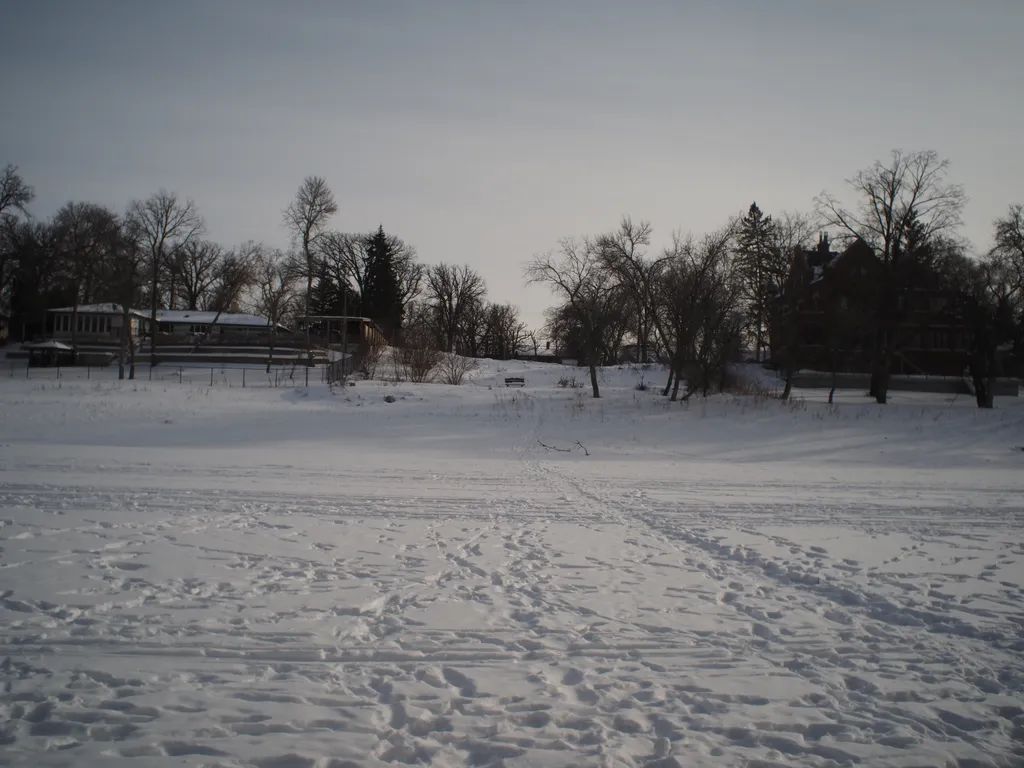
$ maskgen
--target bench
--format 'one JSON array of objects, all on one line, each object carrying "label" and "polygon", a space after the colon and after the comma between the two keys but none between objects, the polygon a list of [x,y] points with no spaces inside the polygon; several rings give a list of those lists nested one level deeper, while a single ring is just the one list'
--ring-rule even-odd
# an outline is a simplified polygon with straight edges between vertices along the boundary
[{"label": "bench", "polygon": [[525,377],[506,377],[504,380],[506,387],[516,386],[521,387],[525,386]]}]

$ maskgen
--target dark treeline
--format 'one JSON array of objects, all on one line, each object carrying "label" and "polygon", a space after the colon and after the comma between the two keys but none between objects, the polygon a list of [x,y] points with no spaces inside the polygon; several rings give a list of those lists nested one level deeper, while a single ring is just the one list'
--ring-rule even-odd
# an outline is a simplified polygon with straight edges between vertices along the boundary
[{"label": "dark treeline", "polygon": [[[973,381],[979,406],[992,407],[991,382],[998,375],[1016,375],[1024,355],[1024,207],[1015,205],[994,222],[994,246],[975,255],[959,233],[965,197],[962,187],[947,181],[948,163],[933,152],[893,152],[889,160],[878,162],[847,180],[855,202],[848,208],[827,192],[817,197],[813,213],[766,214],[756,203],[719,229],[699,236],[674,235],[671,245],[659,253],[650,253],[651,224],[624,218],[616,230],[597,236],[563,240],[555,252],[536,257],[526,268],[527,281],[549,285],[558,301],[548,313],[547,333],[561,349],[589,365],[593,397],[600,396],[597,366],[619,362],[626,347],[634,360],[659,359],[667,364],[670,373],[662,394],[677,399],[722,388],[729,364],[750,348],[756,361],[768,359],[785,373],[787,398],[794,373],[825,353],[833,374],[855,361],[871,372],[871,396],[885,404],[893,364],[931,313],[966,336],[962,363]],[[821,269],[807,260],[817,237],[820,251],[828,252],[830,239],[848,252],[868,255],[857,275],[821,281]],[[817,316],[813,324],[805,319],[812,308]]]},{"label": "dark treeline", "polygon": [[[909,297],[922,292],[944,318],[966,334],[962,361],[974,382],[979,405],[992,406],[991,383],[996,376],[1017,374],[1024,355],[1024,207],[1012,204],[994,223],[993,246],[974,254],[960,234],[965,191],[947,180],[948,163],[934,152],[897,152],[848,179],[850,207],[828,192],[818,196],[812,212],[765,212],[755,203],[717,229],[698,235],[675,234],[669,247],[652,252],[650,223],[624,218],[613,232],[562,241],[554,252],[536,257],[526,266],[526,280],[549,285],[557,302],[548,312],[546,334],[559,352],[588,364],[594,397],[600,396],[597,366],[630,359],[663,361],[670,371],[663,392],[674,400],[723,388],[731,362],[747,350],[785,372],[787,396],[794,372],[813,363],[820,366],[822,349],[833,374],[855,363],[871,372],[871,395],[885,403],[893,364],[911,341]],[[46,333],[46,309],[107,301],[156,313],[160,309],[254,312],[276,326],[306,315],[363,316],[373,319],[393,345],[477,357],[509,358],[540,346],[513,305],[489,302],[482,275],[466,265],[421,263],[413,246],[380,225],[368,232],[348,233],[330,228],[339,208],[324,178],[306,177],[282,215],[293,245],[286,252],[251,241],[229,247],[210,241],[195,203],[162,190],[117,212],[86,202],[69,202],[46,221],[29,215],[34,192],[12,165],[0,178],[0,314],[8,318],[12,336],[25,339]],[[822,281],[813,257],[816,240],[819,247],[860,248],[870,259],[860,278]],[[129,339],[124,339],[121,365],[134,359]],[[803,322],[809,307],[819,312],[816,327]],[[155,361],[158,338],[150,340]]]},{"label": "dark treeline", "polygon": [[[516,306],[488,302],[485,280],[469,266],[419,263],[415,248],[381,226],[369,233],[345,233],[329,227],[339,207],[323,178],[307,177],[283,213],[283,223],[292,237],[292,247],[285,251],[252,241],[229,247],[207,239],[204,221],[194,202],[161,190],[145,200],[132,201],[122,213],[88,202],[69,202],[46,221],[29,215],[34,192],[15,166],[7,165],[0,180],[0,314],[7,319],[13,338],[26,340],[46,334],[47,309],[108,302],[153,313],[163,309],[193,309],[220,313],[248,311],[265,317],[273,325],[289,325],[301,315],[342,315],[371,317],[393,344],[425,346],[470,356],[510,358],[522,345],[527,333]],[[126,333],[122,361],[133,359],[130,335]],[[149,340],[156,360],[160,335]]]}]

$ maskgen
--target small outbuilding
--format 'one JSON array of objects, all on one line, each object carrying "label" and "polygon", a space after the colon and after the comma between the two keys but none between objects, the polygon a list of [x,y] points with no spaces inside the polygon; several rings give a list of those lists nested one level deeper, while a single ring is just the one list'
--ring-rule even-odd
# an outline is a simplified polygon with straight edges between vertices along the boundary
[{"label": "small outbuilding", "polygon": [[22,345],[21,350],[28,352],[28,366],[33,367],[51,367],[63,365],[72,365],[74,361],[74,348],[69,344],[53,339],[27,343]]}]

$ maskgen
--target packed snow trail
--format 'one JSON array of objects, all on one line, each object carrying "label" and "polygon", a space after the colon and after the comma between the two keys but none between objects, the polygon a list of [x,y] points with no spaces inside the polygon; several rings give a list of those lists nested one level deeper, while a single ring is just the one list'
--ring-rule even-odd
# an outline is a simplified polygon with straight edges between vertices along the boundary
[{"label": "packed snow trail", "polygon": [[[145,398],[135,407],[114,391],[77,390],[83,409],[120,407],[126,425],[98,435],[85,428],[48,439],[13,429],[0,434],[0,763],[14,765],[82,765],[357,766],[400,765],[818,766],[1017,765],[1024,759],[1024,543],[1021,475],[987,463],[939,477],[830,463],[810,473],[778,463],[704,461],[650,452],[638,459],[606,458],[626,430],[612,409],[632,405],[628,388],[601,411],[577,409],[574,394],[529,387],[515,393],[465,388],[452,403],[409,402],[399,423],[381,429],[382,414],[342,409],[334,401],[284,404],[280,395],[184,404],[172,423],[155,426]],[[237,418],[239,443],[214,450],[181,446],[201,419],[211,420],[211,440],[225,440]],[[273,422],[285,447],[259,448],[253,435]],[[539,443],[569,447],[580,436],[593,455],[545,450]],[[150,428],[166,434],[164,444],[137,445]],[[72,393],[36,393],[42,410]],[[424,437],[429,426],[446,430],[442,446]],[[837,424],[834,439],[848,443],[854,427]],[[329,440],[316,431],[331,417],[338,423]],[[358,432],[358,444],[335,437]]]}]

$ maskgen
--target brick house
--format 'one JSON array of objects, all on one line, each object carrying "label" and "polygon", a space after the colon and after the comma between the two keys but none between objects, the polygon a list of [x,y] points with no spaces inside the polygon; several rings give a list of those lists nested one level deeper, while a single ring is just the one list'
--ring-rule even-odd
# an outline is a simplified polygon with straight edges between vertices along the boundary
[{"label": "brick house", "polygon": [[[772,359],[777,363],[785,359],[787,349],[793,354],[797,368],[830,372],[870,373],[874,343],[874,331],[883,266],[871,247],[859,239],[840,252],[833,251],[827,237],[821,237],[816,249],[797,252],[793,260],[790,275],[773,312]],[[953,310],[948,292],[941,286],[937,275],[924,270],[911,288],[901,290],[896,299],[897,323],[891,373],[901,375],[961,376],[966,368],[972,335]]]}]

